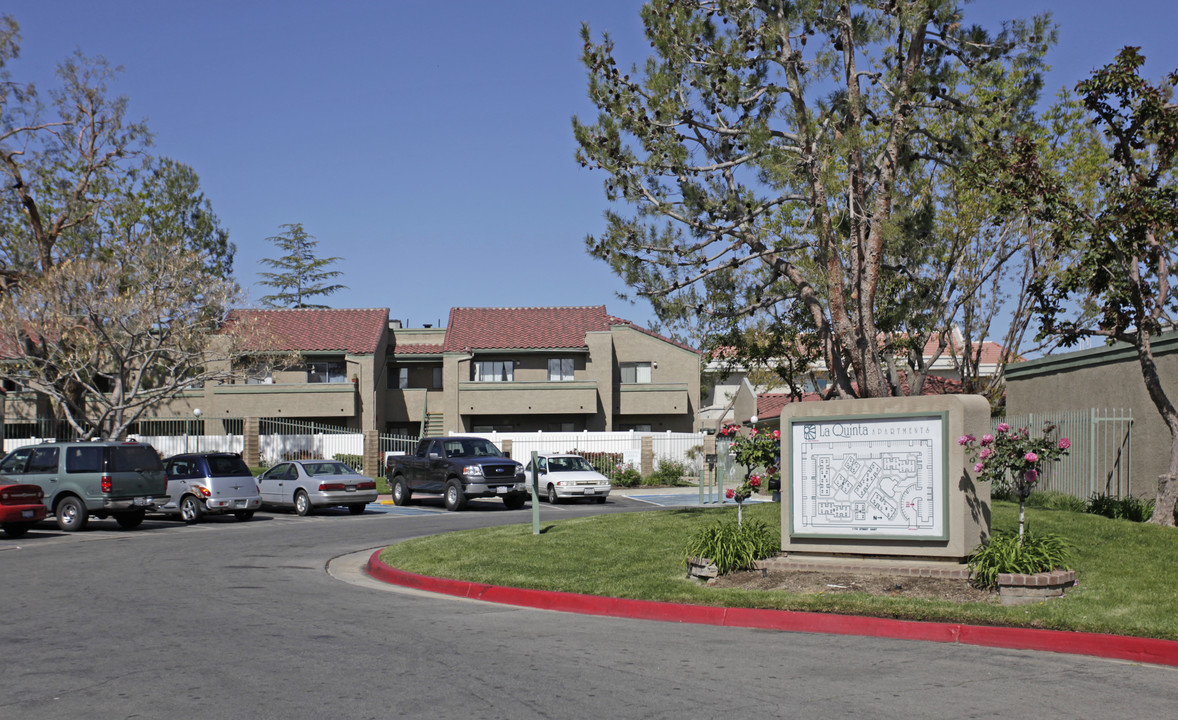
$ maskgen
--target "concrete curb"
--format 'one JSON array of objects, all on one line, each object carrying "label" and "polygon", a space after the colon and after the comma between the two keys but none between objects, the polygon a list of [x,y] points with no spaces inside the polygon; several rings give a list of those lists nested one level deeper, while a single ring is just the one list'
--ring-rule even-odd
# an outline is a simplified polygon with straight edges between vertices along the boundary
[{"label": "concrete curb", "polygon": [[465,598],[533,608],[603,616],[796,632],[804,632],[940,642],[1009,649],[1048,651],[1178,667],[1178,641],[1173,641],[1092,633],[925,622],[807,612],[689,605],[507,587],[425,576],[399,570],[380,562],[378,549],[370,556],[365,568],[369,576],[387,583]]}]

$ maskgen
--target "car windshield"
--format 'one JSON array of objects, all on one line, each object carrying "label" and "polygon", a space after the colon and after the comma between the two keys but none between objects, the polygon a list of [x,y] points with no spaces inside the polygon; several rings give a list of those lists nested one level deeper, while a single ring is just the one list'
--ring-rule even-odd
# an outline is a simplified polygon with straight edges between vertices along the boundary
[{"label": "car windshield", "polygon": [[340,475],[357,475],[358,473],[345,463],[341,462],[319,462],[315,463],[304,463],[303,466],[308,475],[315,476]]},{"label": "car windshield", "polygon": [[466,438],[464,439],[448,439],[444,441],[446,455],[451,458],[462,457],[502,457],[502,453],[497,446],[487,440],[479,438]]},{"label": "car windshield", "polygon": [[548,472],[594,471],[594,468],[583,458],[578,456],[576,457],[552,457],[548,459]]}]

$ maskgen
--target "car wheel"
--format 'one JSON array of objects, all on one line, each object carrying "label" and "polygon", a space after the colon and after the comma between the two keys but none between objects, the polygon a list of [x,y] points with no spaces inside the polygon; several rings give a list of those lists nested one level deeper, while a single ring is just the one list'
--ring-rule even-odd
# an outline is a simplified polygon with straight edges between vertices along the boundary
[{"label": "car wheel", "polygon": [[507,509],[514,510],[521,508],[525,503],[526,497],[522,494],[510,494],[503,497],[503,502]]},{"label": "car wheel", "polygon": [[351,514],[356,515],[363,514],[366,508],[366,504],[362,503],[358,503],[347,506]]},{"label": "car wheel", "polygon": [[233,512],[234,517],[240,521],[246,521],[250,520],[253,516],[255,511],[253,510],[239,510]]},{"label": "car wheel", "polygon": [[114,515],[115,520],[121,528],[128,530],[133,530],[139,527],[145,519],[145,510],[137,510],[135,511],[120,513]]},{"label": "car wheel", "polygon": [[412,493],[408,488],[403,477],[398,476],[394,478],[392,489],[392,498],[395,505],[400,506],[404,506],[409,504],[412,497]]},{"label": "car wheel", "polygon": [[601,496],[596,498],[596,502],[599,504],[603,504],[607,501],[607,496]]},{"label": "car wheel", "polygon": [[547,486],[547,491],[546,495],[547,501],[551,504],[557,504],[559,500],[554,485],[550,483]]},{"label": "car wheel", "polygon": [[73,532],[83,530],[88,524],[89,516],[84,504],[77,497],[66,497],[59,502],[55,510],[56,520],[59,529],[66,532]]},{"label": "car wheel", "polygon": [[182,496],[179,506],[180,516],[184,523],[190,525],[199,521],[202,511],[200,502],[195,496],[189,495]]},{"label": "car wheel", "polygon": [[467,500],[461,485],[458,481],[452,480],[447,483],[445,488],[444,499],[446,509],[450,511],[457,511],[461,510],[465,507]]},{"label": "car wheel", "polygon": [[0,526],[4,531],[7,537],[12,538],[18,538],[24,536],[31,528],[34,523],[18,522],[12,522],[10,523],[4,523]]},{"label": "car wheel", "polygon": [[313,509],[308,496],[306,492],[302,490],[298,490],[294,497],[294,504],[296,513],[300,516],[307,516],[311,514]]}]

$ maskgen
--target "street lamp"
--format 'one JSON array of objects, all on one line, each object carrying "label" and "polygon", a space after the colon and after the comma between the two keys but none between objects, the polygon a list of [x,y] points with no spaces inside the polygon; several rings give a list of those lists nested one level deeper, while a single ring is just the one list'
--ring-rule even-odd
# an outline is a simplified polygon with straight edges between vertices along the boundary
[{"label": "street lamp", "polygon": [[200,436],[199,431],[200,431],[199,421],[202,414],[202,410],[198,407],[193,410],[193,414],[197,421],[196,429],[199,433],[196,436],[196,452],[200,452],[199,442]]}]

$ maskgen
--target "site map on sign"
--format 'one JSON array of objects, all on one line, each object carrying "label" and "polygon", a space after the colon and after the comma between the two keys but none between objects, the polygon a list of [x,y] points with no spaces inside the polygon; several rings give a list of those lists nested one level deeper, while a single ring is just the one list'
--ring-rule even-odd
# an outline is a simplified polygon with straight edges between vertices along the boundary
[{"label": "site map on sign", "polygon": [[944,536],[944,486],[941,454],[942,434],[940,417],[827,421],[797,421],[793,426],[793,534],[823,536],[921,537],[938,538]]}]

